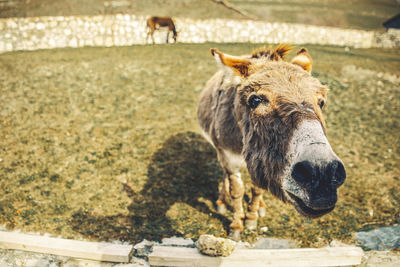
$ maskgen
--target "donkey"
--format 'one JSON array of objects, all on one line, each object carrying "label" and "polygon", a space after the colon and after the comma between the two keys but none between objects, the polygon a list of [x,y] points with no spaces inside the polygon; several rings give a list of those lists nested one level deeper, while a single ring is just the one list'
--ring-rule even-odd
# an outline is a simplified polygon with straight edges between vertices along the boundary
[{"label": "donkey", "polygon": [[176,43],[177,39],[177,33],[175,25],[171,17],[161,17],[153,16],[148,19],[147,20],[147,27],[149,30],[146,37],[146,43],[150,34],[154,45],[154,42],[155,44],[153,33],[154,35],[155,30],[159,29],[160,27],[164,27],[168,28],[166,43],[170,42],[169,41],[169,32],[172,31],[173,35],[174,42]]},{"label": "donkey", "polygon": [[[228,200],[232,200],[233,216],[229,235],[231,239],[240,240],[240,235],[244,228],[244,218],[246,228],[253,229],[257,227],[258,216],[265,216],[265,204],[262,199],[263,190],[268,190],[284,202],[292,204],[299,214],[311,218],[317,218],[333,210],[337,201],[337,188],[343,184],[346,176],[344,165],[332,149],[326,137],[326,130],[322,110],[326,102],[328,88],[311,76],[312,60],[306,49],[302,48],[290,62],[284,61],[284,57],[292,48],[288,45],[280,45],[273,49],[260,49],[247,56],[238,57],[225,54],[216,49],[210,49],[211,53],[222,68],[207,83],[200,96],[197,115],[204,136],[215,148],[219,162],[226,174],[216,202],[218,213],[225,213]],[[244,188],[239,169],[246,166],[252,181],[252,196],[245,216],[242,201],[244,194]]]}]

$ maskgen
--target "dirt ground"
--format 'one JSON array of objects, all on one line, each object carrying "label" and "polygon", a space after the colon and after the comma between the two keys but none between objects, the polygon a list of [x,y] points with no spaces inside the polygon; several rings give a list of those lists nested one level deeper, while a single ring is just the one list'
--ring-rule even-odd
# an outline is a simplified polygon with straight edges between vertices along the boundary
[{"label": "dirt ground", "polygon": [[142,15],[156,15],[205,19],[215,18],[244,19],[250,18],[275,22],[286,22],[360,29],[383,30],[382,23],[400,12],[400,5],[394,0],[311,0],[307,1],[299,0],[229,0],[228,2],[238,10],[249,16],[244,16],[239,12],[221,5],[218,0],[89,0],[70,0],[66,1],[56,0],[8,0],[8,4],[0,7],[0,17],[62,16],[75,15],[92,15],[120,13]]},{"label": "dirt ground", "polygon": [[[206,233],[226,237],[232,214],[222,216],[216,213],[214,203],[222,176],[213,148],[201,137],[196,118],[197,99],[205,83],[218,68],[208,51],[211,46],[230,54],[244,54],[259,46],[250,44],[212,44],[190,45],[165,45],[100,48],[62,49],[0,54],[0,222],[9,228],[25,231],[46,232],[66,238],[139,242],[144,239],[158,240],[175,235],[194,238]],[[330,87],[329,98],[325,113],[331,145],[344,162],[347,169],[348,178],[339,191],[339,203],[333,212],[319,219],[311,220],[299,216],[293,208],[280,202],[266,192],[267,216],[259,221],[259,227],[268,226],[268,232],[246,231],[242,240],[252,242],[256,236],[295,239],[302,246],[322,246],[335,239],[354,244],[353,232],[400,223],[400,148],[399,144],[400,106],[399,99],[400,49],[349,49],[334,47],[308,46],[314,61],[313,74]],[[242,170],[244,179],[249,182],[247,171]],[[247,182],[246,201],[250,189]]]}]

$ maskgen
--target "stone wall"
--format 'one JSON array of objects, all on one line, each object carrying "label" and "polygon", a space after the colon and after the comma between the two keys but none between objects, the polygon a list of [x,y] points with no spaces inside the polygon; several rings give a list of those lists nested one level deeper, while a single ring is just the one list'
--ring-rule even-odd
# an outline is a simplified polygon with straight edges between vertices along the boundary
[{"label": "stone wall", "polygon": [[[71,16],[15,18],[0,19],[0,52],[43,49],[61,47],[106,46],[121,46],[139,44],[146,44],[146,18],[142,16],[116,14],[118,15],[86,16]],[[395,31],[395,37],[381,37],[385,40],[389,38],[390,41],[380,42],[376,41],[377,32],[367,31],[284,23],[272,23],[249,20],[231,20],[221,19],[199,20],[180,18],[175,19],[179,35],[178,42],[187,43],[222,42],[280,43],[303,44],[315,44],[345,46],[360,48],[379,47],[390,47],[399,46],[400,34]],[[165,43],[166,30],[156,31],[154,36],[156,43]]]}]

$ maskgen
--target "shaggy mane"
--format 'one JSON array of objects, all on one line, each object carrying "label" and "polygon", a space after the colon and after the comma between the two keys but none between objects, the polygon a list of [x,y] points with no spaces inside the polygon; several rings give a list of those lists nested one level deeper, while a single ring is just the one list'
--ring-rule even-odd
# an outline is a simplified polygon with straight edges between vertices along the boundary
[{"label": "shaggy mane", "polygon": [[251,58],[262,58],[264,57],[269,59],[275,61],[283,60],[285,57],[293,48],[291,45],[287,44],[283,44],[279,45],[273,49],[270,46],[268,49],[264,47],[257,49],[253,50],[252,55],[251,53]]}]

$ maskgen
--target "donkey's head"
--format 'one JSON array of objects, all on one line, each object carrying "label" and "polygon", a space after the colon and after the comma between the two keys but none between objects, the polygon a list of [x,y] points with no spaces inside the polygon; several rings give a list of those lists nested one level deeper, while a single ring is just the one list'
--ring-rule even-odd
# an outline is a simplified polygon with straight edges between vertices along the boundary
[{"label": "donkey's head", "polygon": [[226,77],[231,77],[232,84],[237,87],[237,96],[235,104],[235,116],[239,123],[243,137],[243,154],[249,172],[254,183],[263,188],[268,189],[283,201],[293,204],[297,211],[301,214],[308,217],[318,217],[332,211],[337,201],[337,188],[344,183],[346,175],[344,166],[342,162],[333,151],[326,137],[325,124],[322,113],[322,109],[326,103],[327,88],[310,75],[312,61],[306,49],[301,49],[290,63],[282,60],[290,49],[287,45],[281,45],[274,49],[255,51],[251,56],[241,57],[235,57],[224,54],[215,49],[211,49],[212,54],[225,70]]}]

